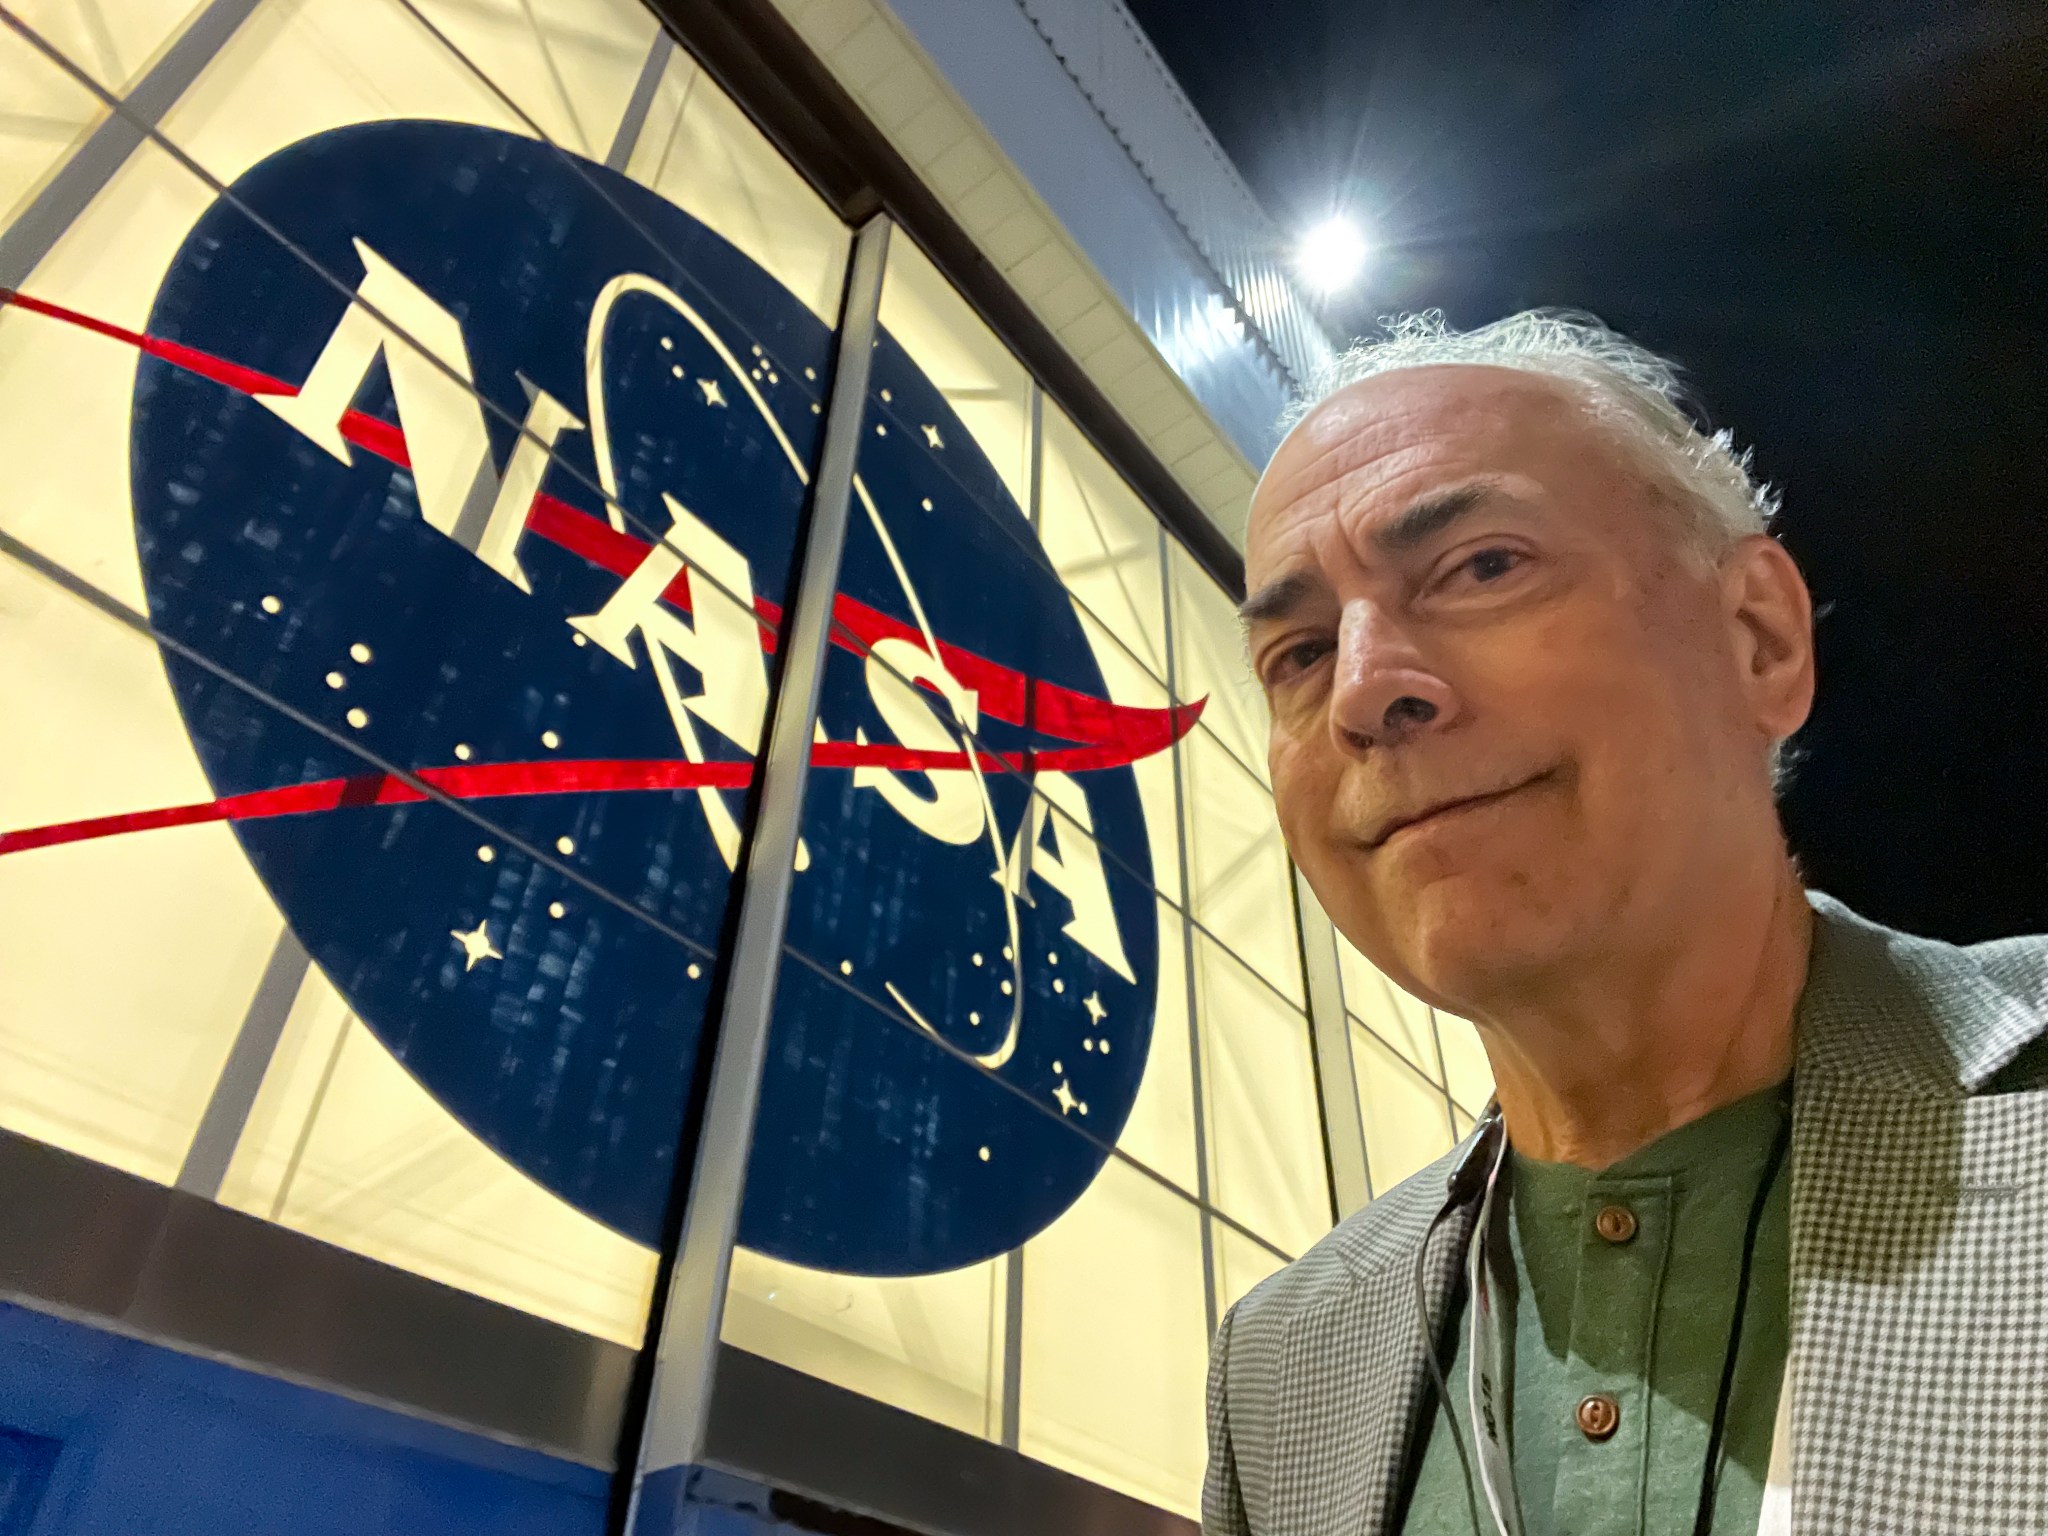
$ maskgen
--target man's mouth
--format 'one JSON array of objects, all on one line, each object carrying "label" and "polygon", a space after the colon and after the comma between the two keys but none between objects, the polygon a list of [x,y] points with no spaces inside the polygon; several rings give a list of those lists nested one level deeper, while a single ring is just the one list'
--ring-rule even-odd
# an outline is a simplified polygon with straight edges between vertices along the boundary
[{"label": "man's mouth", "polygon": [[1551,772],[1545,771],[1503,789],[1448,799],[1434,803],[1413,813],[1392,817],[1383,822],[1368,839],[1365,845],[1368,850],[1378,850],[1399,833],[1430,823],[1451,814],[1502,800],[1549,778]]}]

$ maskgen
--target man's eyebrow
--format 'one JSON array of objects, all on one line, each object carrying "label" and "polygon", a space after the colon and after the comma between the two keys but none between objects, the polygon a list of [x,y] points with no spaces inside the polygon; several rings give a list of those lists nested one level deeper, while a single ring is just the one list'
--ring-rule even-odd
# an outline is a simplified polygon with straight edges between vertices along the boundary
[{"label": "man's eyebrow", "polygon": [[[1497,489],[1492,483],[1482,481],[1418,499],[1371,534],[1374,543],[1389,553],[1409,551],[1437,535],[1459,518],[1493,498]],[[1312,594],[1314,584],[1306,573],[1297,572],[1277,578],[1249,596],[1238,608],[1239,622],[1248,627],[1259,622],[1287,618]]]},{"label": "man's eyebrow", "polygon": [[1258,622],[1286,618],[1310,596],[1312,583],[1305,574],[1298,572],[1277,578],[1250,595],[1238,608],[1239,621],[1247,627]]},{"label": "man's eyebrow", "polygon": [[1373,542],[1388,552],[1408,551],[1427,541],[1494,495],[1496,489],[1491,483],[1479,482],[1420,499],[1389,520],[1372,534]]}]

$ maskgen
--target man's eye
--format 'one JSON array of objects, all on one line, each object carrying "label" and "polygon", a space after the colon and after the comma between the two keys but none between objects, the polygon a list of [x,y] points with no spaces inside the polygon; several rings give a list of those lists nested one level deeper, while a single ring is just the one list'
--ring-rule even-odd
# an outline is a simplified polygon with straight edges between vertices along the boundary
[{"label": "man's eye", "polygon": [[1480,551],[1466,562],[1466,569],[1481,583],[1498,580],[1516,568],[1522,561],[1522,557],[1515,551],[1504,548],[1495,548]]},{"label": "man's eye", "polygon": [[1284,682],[1311,668],[1334,648],[1332,642],[1323,638],[1313,638],[1290,643],[1275,652],[1269,665],[1268,674],[1269,682]]},{"label": "man's eye", "polygon": [[1482,586],[1499,580],[1522,564],[1524,557],[1515,549],[1481,549],[1477,555],[1469,555],[1450,571],[1452,578],[1467,574]]}]

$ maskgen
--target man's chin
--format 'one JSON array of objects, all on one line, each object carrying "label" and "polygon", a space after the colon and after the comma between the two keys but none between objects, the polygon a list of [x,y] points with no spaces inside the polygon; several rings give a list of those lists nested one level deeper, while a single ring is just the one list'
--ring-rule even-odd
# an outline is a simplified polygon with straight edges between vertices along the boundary
[{"label": "man's chin", "polygon": [[1518,977],[1535,976],[1570,961],[1577,927],[1562,904],[1547,898],[1535,881],[1497,871],[1441,871],[1409,892],[1395,908],[1403,956],[1417,983],[1414,990],[1441,995],[1444,1005],[1455,1011]]}]

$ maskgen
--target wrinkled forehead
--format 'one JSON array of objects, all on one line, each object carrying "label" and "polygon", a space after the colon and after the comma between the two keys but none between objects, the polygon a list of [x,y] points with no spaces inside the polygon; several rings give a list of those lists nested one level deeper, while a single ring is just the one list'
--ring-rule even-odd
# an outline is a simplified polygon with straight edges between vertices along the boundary
[{"label": "wrinkled forehead", "polygon": [[1511,476],[1548,482],[1620,458],[1620,446],[1601,424],[1583,389],[1567,380],[1494,366],[1454,365],[1396,370],[1349,385],[1318,404],[1284,439],[1254,491],[1247,533],[1248,578],[1253,580],[1303,529],[1328,515],[1369,516],[1377,506],[1391,508],[1478,475]]}]

